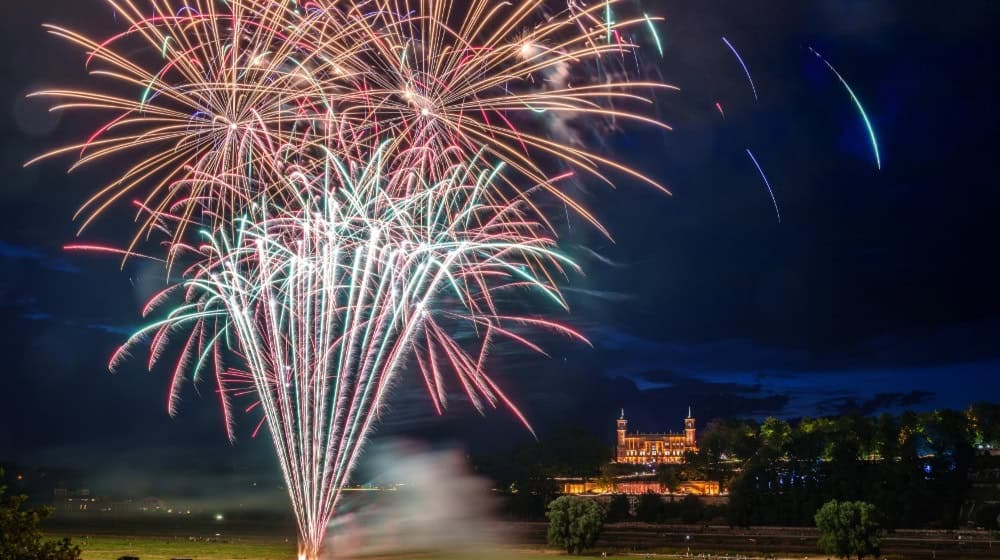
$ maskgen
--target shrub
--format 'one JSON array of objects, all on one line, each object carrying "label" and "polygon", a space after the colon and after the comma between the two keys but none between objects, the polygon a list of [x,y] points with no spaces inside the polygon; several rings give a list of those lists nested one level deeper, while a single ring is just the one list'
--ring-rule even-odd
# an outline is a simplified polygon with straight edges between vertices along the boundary
[{"label": "shrub", "polygon": [[564,549],[569,553],[580,553],[594,544],[599,536],[603,521],[601,507],[593,500],[576,496],[562,496],[549,503],[546,515],[549,521],[547,537],[550,545],[557,546]]},{"label": "shrub", "polygon": [[869,503],[831,500],[822,506],[814,518],[817,527],[820,531],[819,546],[824,552],[846,558],[856,556],[859,560],[868,555],[879,556],[882,530],[875,520],[875,507]]},{"label": "shrub", "polygon": [[[42,508],[34,510],[20,510],[28,496],[20,495],[6,496],[6,486],[0,484],[0,559],[33,560],[79,560],[81,552],[79,547],[73,545],[68,538],[57,541],[45,541],[37,525],[51,513],[51,508]],[[0,479],[4,475],[0,470]]]}]

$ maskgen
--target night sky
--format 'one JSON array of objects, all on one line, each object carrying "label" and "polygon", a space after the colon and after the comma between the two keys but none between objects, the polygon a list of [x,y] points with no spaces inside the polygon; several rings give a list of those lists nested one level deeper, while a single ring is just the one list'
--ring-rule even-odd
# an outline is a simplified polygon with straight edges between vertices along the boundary
[{"label": "night sky", "polygon": [[[621,180],[616,191],[587,183],[576,193],[600,215],[614,237],[613,243],[572,218],[563,233],[563,246],[584,264],[588,275],[570,279],[567,288],[574,309],[568,319],[592,340],[594,348],[547,339],[551,358],[502,351],[490,368],[543,436],[566,424],[612,439],[612,420],[623,406],[635,429],[678,429],[689,404],[702,424],[719,415],[790,417],[966,406],[975,400],[996,400],[1000,390],[999,195],[997,184],[996,21],[1000,21],[1000,4],[991,1],[907,2],[846,0],[759,2],[650,0],[648,10],[665,16],[663,61],[648,47],[646,64],[682,90],[657,98],[657,114],[675,129],[666,135],[628,128],[603,139],[605,149],[670,186],[673,197]],[[250,440],[255,418],[242,418],[237,445],[228,446],[212,388],[187,389],[179,417],[166,416],[167,371],[145,373],[142,355],[116,376],[106,372],[107,357],[139,323],[139,306],[165,279],[157,266],[132,263],[121,271],[117,260],[66,253],[61,246],[75,239],[73,210],[114,171],[95,166],[67,176],[67,159],[22,170],[21,164],[46,148],[74,140],[95,124],[91,117],[49,117],[42,102],[24,101],[24,94],[44,86],[85,85],[81,54],[40,30],[45,21],[100,34],[113,29],[110,12],[99,0],[40,0],[9,7],[0,20],[0,160],[3,180],[0,213],[0,352],[4,356],[0,397],[0,459],[43,465],[69,465],[111,479],[133,481],[137,492],[185,492],[217,477],[239,485],[245,478],[278,474],[266,439]],[[532,437],[502,410],[480,417],[460,399],[439,419],[413,379],[400,382],[379,434],[402,434],[479,449],[528,441]],[[876,170],[866,131],[842,84],[807,48],[811,45],[833,63],[863,101],[878,135],[883,169]],[[87,240],[117,240],[131,225],[124,210],[86,233]],[[760,100],[755,100],[738,62],[720,39],[726,35],[752,70]],[[746,149],[758,156],[780,206],[781,224]]]}]

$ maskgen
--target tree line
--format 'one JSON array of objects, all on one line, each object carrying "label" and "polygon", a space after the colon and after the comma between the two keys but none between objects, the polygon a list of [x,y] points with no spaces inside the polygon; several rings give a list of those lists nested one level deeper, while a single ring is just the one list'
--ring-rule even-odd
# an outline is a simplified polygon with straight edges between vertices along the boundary
[{"label": "tree line", "polygon": [[[831,500],[868,502],[874,506],[882,526],[888,529],[936,527],[952,528],[969,523],[995,529],[1000,508],[981,503],[971,508],[969,473],[975,466],[1000,468],[1000,458],[982,456],[986,447],[1000,448],[1000,405],[978,403],[965,410],[943,410],[867,416],[855,413],[835,417],[805,418],[791,421],[769,418],[762,420],[732,418],[711,420],[700,432],[698,453],[688,453],[684,465],[662,466],[649,476],[657,479],[664,490],[675,488],[682,480],[714,480],[729,494],[729,505],[723,509],[713,507],[697,512],[693,503],[660,506],[660,513],[642,514],[639,518],[676,519],[724,519],[734,526],[765,525],[811,526],[820,507]],[[611,438],[600,438],[569,428],[554,431],[550,436],[507,453],[476,459],[478,469],[498,482],[496,488],[504,497],[509,516],[524,519],[543,519],[546,506],[560,491],[553,477],[570,475],[613,480],[615,476],[635,467],[609,465],[614,453]],[[657,511],[651,496],[643,512]]]},{"label": "tree line", "polygon": [[[861,560],[869,555],[879,559],[884,531],[877,520],[874,506],[864,502],[851,502],[832,500],[822,506],[814,516],[815,523],[819,533],[817,547],[828,554],[833,554],[840,558],[855,558]],[[561,496],[548,504],[546,516],[549,522],[547,540],[550,545],[558,547],[570,554],[581,554],[596,544],[605,522],[615,522],[615,510],[622,506],[623,496],[617,495],[604,508],[592,498],[577,496]],[[654,494],[646,494],[642,497],[660,499]]]},{"label": "tree line", "polygon": [[708,425],[698,453],[689,456],[689,468],[698,469],[703,476],[720,482],[730,493],[727,517],[732,525],[811,525],[816,511],[829,500],[858,500],[873,504],[880,517],[879,522],[888,529],[930,527],[953,528],[969,520],[965,506],[970,490],[969,474],[977,458],[977,450],[1000,443],[1000,405],[977,404],[964,411],[944,410],[922,413],[884,414],[874,417],[850,414],[834,418],[805,418],[792,423],[770,417],[761,423],[751,420],[719,420]]}]

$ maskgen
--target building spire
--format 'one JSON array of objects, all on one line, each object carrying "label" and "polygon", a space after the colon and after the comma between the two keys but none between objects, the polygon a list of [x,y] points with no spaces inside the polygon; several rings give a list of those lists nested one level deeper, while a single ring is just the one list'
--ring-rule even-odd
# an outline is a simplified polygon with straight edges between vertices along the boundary
[{"label": "building spire", "polygon": [[622,407],[621,412],[621,414],[620,419],[624,419],[625,418],[624,415],[624,410]]},{"label": "building spire", "polygon": [[692,410],[690,404],[688,408],[688,413],[687,417],[688,419],[692,418]]}]

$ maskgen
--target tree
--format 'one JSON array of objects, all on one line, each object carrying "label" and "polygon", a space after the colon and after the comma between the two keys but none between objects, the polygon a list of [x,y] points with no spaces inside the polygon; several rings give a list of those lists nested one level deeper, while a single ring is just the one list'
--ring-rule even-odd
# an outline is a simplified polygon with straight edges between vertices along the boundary
[{"label": "tree", "polygon": [[657,467],[657,480],[660,486],[661,491],[666,490],[673,494],[678,489],[680,482],[678,474],[678,468],[674,465],[662,464]]},{"label": "tree", "polygon": [[760,447],[760,439],[757,435],[758,427],[755,422],[731,418],[712,420],[702,432],[699,444],[698,462],[701,475],[697,478],[687,478],[692,479],[717,481],[723,489],[728,488],[736,474],[736,468],[741,461],[745,461],[756,454]]},{"label": "tree", "polygon": [[928,446],[932,456],[926,462],[930,467],[931,472],[927,474],[935,486],[934,507],[939,513],[942,525],[946,528],[954,528],[960,524],[962,507],[965,494],[970,486],[968,474],[975,458],[975,453],[968,419],[964,413],[952,410],[940,410],[928,414],[925,419],[924,426]]},{"label": "tree", "polygon": [[599,505],[593,500],[576,496],[562,496],[549,503],[546,515],[549,521],[547,537],[550,545],[557,546],[564,549],[570,554],[583,552],[587,548],[591,547],[596,541],[602,528],[603,518],[602,511]]},{"label": "tree", "polygon": [[707,480],[710,468],[708,455],[704,452],[696,452],[689,450],[684,453],[684,461],[681,468],[680,477],[683,480]]},{"label": "tree", "polygon": [[609,492],[614,493],[616,486],[616,472],[615,465],[611,463],[606,463],[600,467],[600,474],[598,478],[598,482],[605,492]]},{"label": "tree", "polygon": [[856,502],[831,500],[822,506],[815,516],[815,523],[820,532],[819,545],[824,552],[846,558],[856,556],[859,560],[868,555],[879,556],[882,530],[875,520],[875,507],[865,502]]},{"label": "tree", "polygon": [[760,428],[760,436],[764,447],[776,456],[780,456],[784,454],[786,447],[791,442],[792,432],[789,422],[772,417],[767,417]]},{"label": "tree", "polygon": [[[81,553],[79,547],[73,545],[68,538],[57,541],[45,541],[38,527],[39,523],[51,513],[51,508],[45,508],[21,511],[21,507],[28,497],[23,495],[6,496],[6,486],[0,484],[0,559],[29,560],[79,560]],[[4,472],[0,469],[0,480]]]},{"label": "tree", "polygon": [[627,520],[630,516],[630,506],[628,498],[625,494],[613,494],[608,505],[606,518],[608,522],[618,522]]}]

